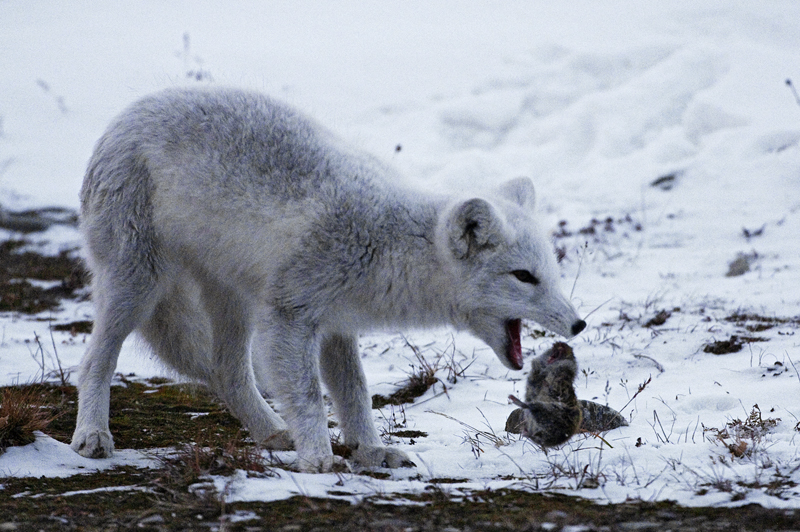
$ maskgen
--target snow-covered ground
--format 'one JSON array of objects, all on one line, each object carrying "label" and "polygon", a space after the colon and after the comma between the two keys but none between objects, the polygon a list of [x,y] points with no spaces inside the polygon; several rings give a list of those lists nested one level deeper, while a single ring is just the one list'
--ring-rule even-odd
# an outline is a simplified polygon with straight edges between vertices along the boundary
[{"label": "snow-covered ground", "polygon": [[[480,188],[517,175],[531,175],[538,189],[538,210],[563,252],[563,286],[590,325],[572,344],[581,369],[576,384],[579,397],[621,409],[631,425],[598,437],[582,435],[548,454],[504,432],[508,393],[523,394],[524,373],[508,372],[482,343],[454,331],[405,331],[362,338],[363,361],[374,393],[390,393],[418,363],[409,344],[417,346],[427,361],[439,364],[439,382],[413,405],[374,411],[378,424],[390,432],[398,422],[428,437],[391,439],[417,462],[417,469],[393,471],[388,481],[353,475],[304,475],[282,471],[276,478],[216,478],[229,500],[265,500],[303,494],[342,497],[421,491],[435,478],[463,479],[444,488],[456,497],[462,490],[505,487],[563,491],[603,501],[671,499],[689,505],[758,503],[775,507],[798,507],[800,474],[800,264],[800,106],[785,80],[793,77],[800,85],[800,2],[514,2],[460,1],[384,3],[380,2],[57,2],[10,0],[0,5],[0,206],[13,209],[50,205],[75,207],[85,162],[108,121],[132,100],[162,87],[207,84],[255,88],[290,102],[362,148],[393,162],[414,185],[431,189]],[[35,444],[0,455],[0,475],[61,475],[145,459],[135,453],[122,453],[112,461],[83,460],[61,444],[42,436]],[[49,342],[48,322],[10,314],[0,315],[0,385],[37,379],[36,335]],[[709,429],[746,419],[757,403],[764,419],[781,419],[767,434],[743,437],[737,457]],[[134,341],[126,343],[118,369],[146,376],[163,372]],[[54,333],[61,365],[75,367],[84,351],[84,338]],[[704,346],[733,336],[757,338],[733,354],[704,353]],[[92,317],[90,303],[70,303],[51,316],[62,322]],[[43,235],[53,249],[76,245],[75,231],[58,227]],[[751,271],[727,277],[729,264],[743,254]],[[540,353],[555,339],[530,337],[524,347]],[[661,325],[643,326],[662,309],[672,313]],[[595,219],[595,234],[578,233]]]}]

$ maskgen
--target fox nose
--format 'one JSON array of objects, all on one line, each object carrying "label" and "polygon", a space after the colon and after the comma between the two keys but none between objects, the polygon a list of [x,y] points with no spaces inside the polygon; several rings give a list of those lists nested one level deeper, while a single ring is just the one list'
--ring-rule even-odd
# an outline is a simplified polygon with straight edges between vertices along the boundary
[{"label": "fox nose", "polygon": [[571,333],[572,331],[573,336],[578,334],[585,329],[586,325],[587,325],[585,321],[583,320],[579,320],[575,322],[574,322],[571,328]]}]

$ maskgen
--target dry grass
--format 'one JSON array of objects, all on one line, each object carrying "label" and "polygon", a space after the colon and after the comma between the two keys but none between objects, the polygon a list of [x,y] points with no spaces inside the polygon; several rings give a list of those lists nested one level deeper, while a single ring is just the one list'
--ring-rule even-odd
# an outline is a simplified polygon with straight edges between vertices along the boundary
[{"label": "dry grass", "polygon": [[8,447],[26,445],[34,442],[36,438],[34,432],[44,430],[53,419],[51,415],[42,402],[39,395],[29,388],[8,387],[2,389],[0,408],[0,452],[4,452]]},{"label": "dry grass", "polygon": [[746,420],[735,419],[729,422],[722,428],[703,428],[704,433],[711,435],[712,439],[721,442],[730,452],[734,457],[739,458],[752,456],[756,452],[767,433],[778,425],[781,418],[763,418],[759,406],[755,404]]},{"label": "dry grass", "polygon": [[269,461],[257,446],[245,443],[239,434],[226,441],[191,442],[180,445],[177,452],[162,459],[162,474],[153,483],[169,493],[184,493],[188,487],[212,476],[232,476],[238,469],[252,476],[269,476],[273,474]]},{"label": "dry grass", "polygon": [[439,364],[441,356],[433,363],[429,362],[421,352],[419,348],[406,340],[406,346],[413,352],[417,362],[410,365],[411,370],[405,382],[395,392],[388,396],[384,396],[377,394],[372,396],[372,408],[377,409],[389,405],[399,406],[408,403],[413,403],[416,398],[421,396],[437,382],[441,382],[436,373],[439,369]]}]

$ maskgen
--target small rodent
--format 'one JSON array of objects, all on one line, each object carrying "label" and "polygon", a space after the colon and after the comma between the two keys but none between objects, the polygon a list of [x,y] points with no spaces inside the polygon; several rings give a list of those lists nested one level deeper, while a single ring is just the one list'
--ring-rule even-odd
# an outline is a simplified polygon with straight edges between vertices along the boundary
[{"label": "small rodent", "polygon": [[[557,342],[547,351],[533,360],[526,386],[525,403],[513,395],[509,395],[509,400],[521,408],[521,417],[518,413],[514,422],[510,416],[506,427],[507,431],[521,433],[542,447],[550,447],[563,444],[580,429],[582,418],[582,409],[575,392],[573,383],[577,373],[577,364],[571,347],[564,342]],[[508,427],[516,422],[516,426]]]}]

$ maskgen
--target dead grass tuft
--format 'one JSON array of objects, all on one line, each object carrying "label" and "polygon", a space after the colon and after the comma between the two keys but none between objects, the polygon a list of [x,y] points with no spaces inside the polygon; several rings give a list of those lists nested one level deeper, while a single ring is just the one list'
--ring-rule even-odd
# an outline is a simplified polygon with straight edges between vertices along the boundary
[{"label": "dead grass tuft", "polygon": [[245,443],[240,433],[226,441],[210,441],[185,443],[178,448],[178,452],[162,459],[164,467],[163,474],[155,483],[161,487],[176,489],[189,486],[210,476],[231,476],[238,470],[244,471],[250,476],[272,476],[272,472],[269,461],[262,453],[259,447]]},{"label": "dead grass tuft", "polygon": [[722,443],[734,457],[739,458],[753,456],[766,434],[778,425],[781,418],[763,418],[759,406],[755,404],[746,420],[735,419],[729,422],[722,428],[703,428],[704,433],[709,433],[713,439]]},{"label": "dead grass tuft", "polygon": [[0,409],[0,453],[4,452],[8,447],[26,445],[35,442],[35,431],[43,431],[49,424],[53,418],[45,407],[37,393],[29,388],[9,387],[2,390]]},{"label": "dead grass tuft", "polygon": [[385,396],[378,394],[373,395],[372,400],[372,409],[378,409],[388,405],[400,406],[406,403],[413,403],[416,398],[422,396],[435,384],[442,381],[435,375],[439,368],[440,357],[433,363],[429,362],[423,355],[418,347],[410,343],[406,339],[406,346],[411,349],[415,356],[417,363],[410,364],[411,370],[406,380],[401,387],[389,396]]}]

